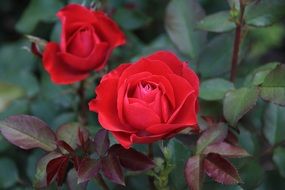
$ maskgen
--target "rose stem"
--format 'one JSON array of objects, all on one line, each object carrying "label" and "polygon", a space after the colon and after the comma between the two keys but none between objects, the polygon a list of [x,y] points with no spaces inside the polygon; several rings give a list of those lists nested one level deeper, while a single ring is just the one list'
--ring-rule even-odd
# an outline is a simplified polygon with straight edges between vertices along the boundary
[{"label": "rose stem", "polygon": [[81,81],[80,84],[79,88],[77,92],[78,95],[80,100],[79,105],[79,121],[81,126],[86,126],[88,122],[87,115],[87,103],[85,101],[85,81]]},{"label": "rose stem", "polygon": [[[149,144],[148,145],[148,157],[151,159],[153,159],[153,144],[151,143]],[[151,190],[155,190],[154,179],[152,176],[149,176],[148,179],[150,187]]]},{"label": "rose stem", "polygon": [[96,180],[103,190],[109,190],[109,188],[103,178],[99,172],[95,178]]},{"label": "rose stem", "polygon": [[235,35],[233,51],[232,56],[231,72],[230,79],[233,83],[234,82],[236,78],[237,72],[238,59],[241,40],[242,38],[242,31],[244,23],[243,18],[244,20],[244,15],[245,5],[243,4],[243,0],[239,0],[240,4],[240,14],[238,22],[236,24],[237,26],[235,31]]}]

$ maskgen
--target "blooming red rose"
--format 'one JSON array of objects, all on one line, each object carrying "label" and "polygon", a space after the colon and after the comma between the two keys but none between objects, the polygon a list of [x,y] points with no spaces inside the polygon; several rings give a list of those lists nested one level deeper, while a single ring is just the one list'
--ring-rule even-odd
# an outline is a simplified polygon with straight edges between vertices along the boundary
[{"label": "blooming red rose", "polygon": [[169,137],[186,128],[196,128],[198,106],[197,101],[199,86],[199,80],[196,74],[189,68],[185,62],[181,62],[174,54],[166,51],[161,51],[141,59],[133,64],[123,64],[108,74],[104,76],[96,90],[97,97],[89,103],[89,109],[98,113],[99,121],[103,128],[110,131],[121,145],[128,149],[134,143],[151,143],[157,140]]},{"label": "blooming red rose", "polygon": [[46,70],[50,75],[54,83],[61,84],[70,84],[85,79],[92,70],[98,71],[104,67],[111,53],[114,48],[125,43],[125,39],[124,35],[116,24],[102,12],[98,11],[93,11],[82,6],[74,4],[70,4],[59,11],[57,14],[62,24],[61,40],[59,44],[50,41],[46,46],[43,55],[43,64]]}]

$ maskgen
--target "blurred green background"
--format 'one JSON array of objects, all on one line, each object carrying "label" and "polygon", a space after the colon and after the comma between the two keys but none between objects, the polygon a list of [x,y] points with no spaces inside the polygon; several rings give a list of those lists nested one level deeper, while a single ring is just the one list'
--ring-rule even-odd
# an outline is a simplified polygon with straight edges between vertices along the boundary
[{"label": "blurred green background", "polygon": [[[90,3],[90,1],[74,0],[0,0],[0,119],[17,114],[29,114],[39,117],[55,129],[62,124],[77,120],[78,99],[75,94],[77,84],[70,86],[57,86],[51,83],[50,78],[44,70],[39,59],[33,56],[28,50],[30,45],[25,36],[27,34],[37,36],[46,40],[59,41],[60,25],[56,18],[55,14],[60,8],[69,3]],[[230,65],[229,60],[231,56],[231,48],[233,40],[233,32],[228,32],[224,34],[208,33],[207,44],[202,50],[201,56],[194,59],[178,51],[166,33],[164,24],[166,7],[169,2],[168,0],[107,0],[107,10],[125,32],[127,37],[127,45],[115,50],[109,63],[109,69],[114,68],[121,63],[137,59],[139,57],[160,49],[168,49],[174,51],[184,60],[190,60],[190,65],[197,70],[196,64],[199,63],[198,71],[204,79],[215,77],[223,77],[227,78]],[[206,179],[204,189],[217,189],[234,190],[247,189],[270,190],[281,190],[285,188],[285,151],[281,148],[275,150],[273,157],[256,157],[245,159],[233,160],[239,171],[244,183],[236,186],[223,186]],[[241,85],[246,75],[258,65],[270,62],[285,62],[285,21],[281,19],[272,26],[264,28],[249,28],[242,47],[242,61],[239,69],[238,80]],[[0,189],[9,189],[13,190],[32,189],[32,183],[34,179],[36,161],[44,153],[38,150],[24,151],[9,144],[0,136]],[[273,119],[280,135],[279,140],[285,138],[285,130],[279,127],[285,124],[284,120],[285,112],[283,108],[259,101],[257,108],[249,113],[243,121],[243,125],[251,125],[250,129],[241,125],[240,144],[252,154],[259,154],[265,145],[260,143],[258,136],[265,121],[270,125]],[[183,176],[183,165],[190,153],[180,142],[175,140],[170,146],[174,146],[174,163],[176,167],[171,176],[170,182],[178,190],[187,189]],[[207,15],[222,10],[229,10],[229,4],[224,0],[199,0]],[[116,189],[128,189],[143,190],[147,189],[147,178],[143,175],[127,178],[128,188],[113,187]],[[94,131],[99,127],[94,114],[90,113],[89,117],[90,129]],[[202,111],[220,113],[219,109],[214,110],[202,109],[216,102],[201,102]],[[88,87],[88,98],[94,97],[93,90],[96,84],[91,81]],[[96,184],[90,183],[87,189],[97,189]]]}]

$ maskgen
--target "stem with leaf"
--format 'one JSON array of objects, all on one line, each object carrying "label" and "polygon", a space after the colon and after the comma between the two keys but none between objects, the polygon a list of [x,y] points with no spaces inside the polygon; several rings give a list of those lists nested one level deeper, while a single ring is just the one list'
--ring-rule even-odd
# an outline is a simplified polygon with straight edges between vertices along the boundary
[{"label": "stem with leaf", "polygon": [[244,17],[245,5],[243,2],[243,0],[239,0],[240,4],[240,12],[238,21],[236,23],[237,26],[235,32],[234,46],[233,49],[231,65],[231,72],[230,79],[233,83],[235,81],[237,73],[237,69],[239,54],[240,46],[242,39],[242,35],[244,23]]}]

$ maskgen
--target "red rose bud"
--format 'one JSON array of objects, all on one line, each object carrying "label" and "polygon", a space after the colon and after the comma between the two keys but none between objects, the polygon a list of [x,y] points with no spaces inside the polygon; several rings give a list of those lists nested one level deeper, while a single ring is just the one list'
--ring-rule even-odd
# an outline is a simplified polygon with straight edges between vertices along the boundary
[{"label": "red rose bud", "polygon": [[103,128],[110,131],[117,140],[123,147],[128,148],[135,143],[151,143],[158,140],[171,137],[182,130],[188,128],[197,129],[197,123],[199,80],[196,74],[189,68],[185,62],[181,62],[174,54],[166,51],[161,51],[141,59],[133,64],[123,64],[102,78],[100,84],[96,89],[97,97],[89,103],[89,109],[98,113],[99,121]]},{"label": "red rose bud", "polygon": [[125,39],[124,35],[117,25],[101,11],[93,11],[77,4],[70,4],[59,11],[57,14],[62,24],[62,31],[60,44],[49,42],[46,46],[43,55],[43,64],[45,69],[50,75],[53,82],[59,84],[69,84],[86,79],[92,70],[98,71],[104,67],[111,53],[114,48],[125,43]]}]

